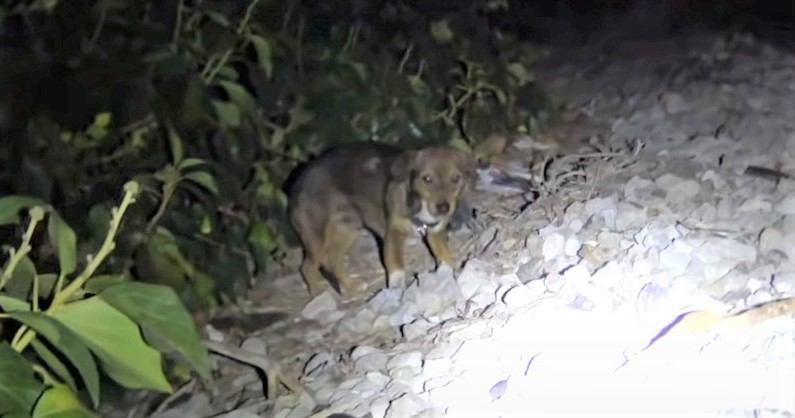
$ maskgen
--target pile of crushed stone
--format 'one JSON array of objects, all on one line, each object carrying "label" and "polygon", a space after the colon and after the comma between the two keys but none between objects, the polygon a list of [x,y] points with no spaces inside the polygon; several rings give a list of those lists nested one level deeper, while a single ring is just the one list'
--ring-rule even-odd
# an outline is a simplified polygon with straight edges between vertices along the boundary
[{"label": "pile of crushed stone", "polygon": [[[572,112],[580,112],[608,129],[598,132],[603,148],[572,158],[576,162],[555,189],[543,188],[530,205],[526,195],[482,184],[475,203],[481,227],[457,232],[458,253],[469,256],[461,272],[423,270],[408,287],[381,289],[382,273],[370,273],[375,289],[365,300],[342,301],[333,293],[320,294],[287,320],[238,336],[210,327],[211,340],[263,361],[237,361],[215,355],[219,378],[209,390],[191,386],[162,404],[154,417],[238,417],[321,418],[339,416],[382,418],[580,416],[795,417],[795,195],[795,182],[786,174],[795,172],[795,57],[742,35],[698,37],[696,50],[677,45],[630,59],[600,59],[598,68],[581,66],[576,59],[539,76],[558,97],[568,97]],[[265,388],[262,372],[250,364],[266,364],[278,373]],[[278,376],[296,391],[291,393],[274,381]]]}]

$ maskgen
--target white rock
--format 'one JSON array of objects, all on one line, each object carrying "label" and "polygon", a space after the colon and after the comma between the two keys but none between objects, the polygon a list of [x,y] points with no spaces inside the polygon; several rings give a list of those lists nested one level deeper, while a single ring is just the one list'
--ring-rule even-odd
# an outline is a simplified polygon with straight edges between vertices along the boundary
[{"label": "white rock", "polygon": [[322,319],[337,310],[337,303],[333,296],[330,292],[326,291],[317,296],[309,302],[303,310],[302,315],[304,318],[313,320]]},{"label": "white rock", "polygon": [[396,399],[392,400],[387,411],[386,418],[408,418],[413,417],[418,414],[427,409],[427,403],[416,395],[407,393]]},{"label": "white rock", "polygon": [[401,305],[401,300],[403,289],[397,288],[385,288],[380,291],[368,301],[368,305],[372,310],[378,314],[383,314],[388,315],[393,313],[399,309]]},{"label": "white rock", "polygon": [[772,283],[774,288],[776,291],[788,296],[795,296],[795,272],[784,272],[782,273],[778,273],[774,275]]},{"label": "white rock", "polygon": [[570,236],[565,240],[564,250],[564,254],[569,257],[576,256],[579,250],[582,245],[579,239],[575,236]]},{"label": "white rock", "polygon": [[370,398],[382,392],[386,387],[390,380],[390,378],[382,373],[378,372],[367,372],[365,378],[359,381],[351,390],[354,393],[365,399]]},{"label": "white rock", "polygon": [[360,345],[362,346],[357,346],[352,350],[350,354],[351,360],[355,361],[364,356],[369,354],[376,353],[382,353],[382,351],[374,347],[365,345]]},{"label": "white rock", "polygon": [[774,209],[778,212],[782,214],[789,215],[795,215],[795,196],[787,196],[775,205]]},{"label": "white rock", "polygon": [[553,260],[557,258],[564,253],[565,241],[565,237],[559,233],[554,233],[549,235],[544,238],[544,242],[542,248],[542,254],[545,261]]},{"label": "white rock", "polygon": [[567,282],[581,286],[591,281],[591,276],[587,269],[581,264],[572,266],[563,273],[563,279]]},{"label": "white rock", "polygon": [[303,372],[304,376],[310,379],[316,378],[325,372],[326,368],[334,364],[334,360],[330,353],[326,352],[320,352],[313,355],[307,362],[304,367]]},{"label": "white rock", "polygon": [[641,201],[651,194],[651,193],[656,187],[653,181],[643,178],[635,176],[630,179],[626,184],[624,188],[624,192],[625,198],[629,201]]},{"label": "white rock", "polygon": [[256,337],[247,337],[241,345],[241,349],[249,352],[258,354],[263,355],[267,355],[268,353],[267,347],[265,343],[262,338]]},{"label": "white rock", "polygon": [[435,325],[424,318],[418,318],[411,322],[412,323],[405,324],[401,327],[401,331],[404,338],[410,341],[423,336],[427,335],[429,329]]},{"label": "white rock", "polygon": [[384,353],[380,352],[373,352],[361,356],[354,361],[354,368],[359,371],[364,372],[378,372],[385,371],[388,360],[388,356]]},{"label": "white rock", "polygon": [[369,411],[373,418],[385,418],[387,410],[389,406],[389,400],[384,396],[380,396],[370,401],[370,407]]},{"label": "white rock", "polygon": [[421,312],[426,316],[432,316],[438,314],[461,299],[462,295],[459,289],[459,285],[454,278],[451,270],[445,269],[439,272],[420,274],[417,284],[409,287],[404,293],[402,299],[403,306],[412,305],[416,307],[415,311]]},{"label": "white rock", "polygon": [[613,229],[615,228],[615,222],[617,211],[617,195],[613,194],[609,196],[591,199],[585,203],[585,212],[588,217],[594,216],[602,218],[606,227]]},{"label": "white rock", "polygon": [[668,274],[675,276],[682,274],[686,271],[691,259],[693,247],[681,240],[677,240],[660,252],[660,267],[666,269]]},{"label": "white rock", "polygon": [[468,299],[477,293],[479,288],[488,283],[491,275],[488,263],[477,259],[474,259],[467,262],[457,279],[458,287],[463,298]]},{"label": "white rock", "polygon": [[340,332],[343,332],[347,334],[361,334],[368,333],[373,331],[373,325],[375,321],[376,315],[373,311],[366,306],[364,306],[355,312],[349,315],[339,323]]},{"label": "white rock", "polygon": [[403,367],[407,367],[416,370],[420,370],[422,366],[422,352],[417,351],[410,352],[398,354],[393,357],[388,361],[387,365],[387,369],[390,370],[399,368]]},{"label": "white rock", "polygon": [[625,231],[631,229],[640,228],[644,226],[646,222],[646,212],[642,207],[638,207],[637,205],[625,202],[620,202],[617,207],[617,213],[615,223],[615,227],[617,231]]},{"label": "white rock", "polygon": [[532,302],[538,299],[546,290],[541,281],[536,281],[526,285],[520,285],[512,287],[506,292],[502,299],[503,303],[507,305],[509,309],[515,309],[527,306]]}]

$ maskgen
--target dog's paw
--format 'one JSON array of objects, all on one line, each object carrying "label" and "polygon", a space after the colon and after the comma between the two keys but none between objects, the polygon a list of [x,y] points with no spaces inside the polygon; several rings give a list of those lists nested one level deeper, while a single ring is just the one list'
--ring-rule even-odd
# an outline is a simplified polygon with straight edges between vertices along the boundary
[{"label": "dog's paw", "polygon": [[405,287],[406,285],[406,275],[405,271],[401,270],[397,270],[389,273],[388,278],[388,288]]},{"label": "dog's paw", "polygon": [[435,271],[437,274],[448,276],[453,276],[454,274],[454,270],[452,266],[447,263],[443,262],[437,266],[437,267]]}]

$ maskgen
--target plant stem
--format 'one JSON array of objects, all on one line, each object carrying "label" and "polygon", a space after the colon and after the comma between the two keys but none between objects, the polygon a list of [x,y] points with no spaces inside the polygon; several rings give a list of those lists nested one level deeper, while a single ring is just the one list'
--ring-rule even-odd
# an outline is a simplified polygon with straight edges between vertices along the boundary
[{"label": "plant stem", "polygon": [[22,242],[16,251],[12,251],[11,257],[6,267],[3,271],[0,277],[0,291],[4,287],[11,278],[14,271],[19,262],[31,251],[30,241],[37,225],[41,218],[35,217],[31,217],[31,218],[23,238]]}]

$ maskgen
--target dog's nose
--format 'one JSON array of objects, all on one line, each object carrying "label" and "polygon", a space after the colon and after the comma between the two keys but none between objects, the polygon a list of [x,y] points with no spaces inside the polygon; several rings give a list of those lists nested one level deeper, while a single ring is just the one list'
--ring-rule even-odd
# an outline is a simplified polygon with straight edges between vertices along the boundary
[{"label": "dog's nose", "polygon": [[436,205],[436,210],[439,214],[444,215],[448,213],[450,209],[450,204],[446,202],[441,202]]}]

